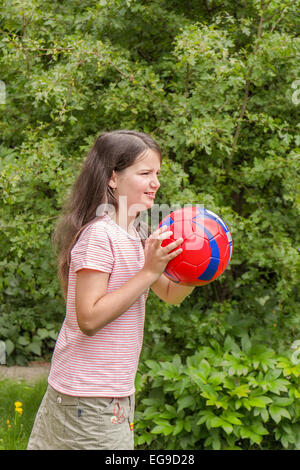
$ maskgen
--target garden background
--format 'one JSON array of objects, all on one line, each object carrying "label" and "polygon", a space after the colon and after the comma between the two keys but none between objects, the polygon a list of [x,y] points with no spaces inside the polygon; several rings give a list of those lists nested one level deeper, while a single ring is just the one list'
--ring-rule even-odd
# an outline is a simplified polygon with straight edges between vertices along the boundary
[{"label": "garden background", "polygon": [[212,284],[197,289],[178,306],[165,304],[150,291],[147,303],[144,345],[136,381],[137,395],[135,436],[137,449],[300,449],[300,312],[299,301],[300,257],[299,112],[300,106],[298,2],[289,0],[250,1],[216,0],[75,0],[71,1],[37,0],[2,0],[0,18],[0,72],[1,87],[0,186],[1,192],[0,339],[6,343],[7,365],[23,365],[35,359],[50,360],[56,338],[64,317],[65,305],[56,272],[56,261],[51,244],[51,235],[63,201],[90,146],[102,131],[126,128],[149,132],[163,148],[161,183],[156,204],[202,204],[225,219],[233,235],[233,258],[226,272]]}]

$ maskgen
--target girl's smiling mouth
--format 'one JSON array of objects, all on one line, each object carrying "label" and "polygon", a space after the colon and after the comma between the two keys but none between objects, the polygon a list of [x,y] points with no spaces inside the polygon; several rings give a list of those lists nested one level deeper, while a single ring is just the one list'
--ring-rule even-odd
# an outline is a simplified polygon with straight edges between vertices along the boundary
[{"label": "girl's smiling mouth", "polygon": [[155,199],[155,193],[154,192],[150,193],[149,191],[149,193],[145,192],[145,193],[149,198],[154,199]]}]

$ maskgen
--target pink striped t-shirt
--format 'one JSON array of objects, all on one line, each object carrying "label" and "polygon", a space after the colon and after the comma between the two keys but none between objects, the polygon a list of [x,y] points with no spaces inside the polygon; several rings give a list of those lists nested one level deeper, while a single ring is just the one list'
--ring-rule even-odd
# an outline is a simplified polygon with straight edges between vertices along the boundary
[{"label": "pink striped t-shirt", "polygon": [[132,395],[135,391],[134,383],[143,340],[145,307],[146,300],[149,292],[149,288],[140,296],[130,308],[116,319],[97,332],[94,336],[87,336],[79,328],[76,317],[75,302],[76,272],[83,268],[88,268],[110,273],[107,289],[107,293],[115,291],[142,269],[145,261],[144,252],[141,239],[136,231],[136,237],[132,236],[124,230],[105,213],[101,218],[83,230],[78,240],[71,251],[71,259],[69,271],[66,315],[54,349],[48,381],[51,386],[58,391],[68,395],[77,396],[121,397]]}]

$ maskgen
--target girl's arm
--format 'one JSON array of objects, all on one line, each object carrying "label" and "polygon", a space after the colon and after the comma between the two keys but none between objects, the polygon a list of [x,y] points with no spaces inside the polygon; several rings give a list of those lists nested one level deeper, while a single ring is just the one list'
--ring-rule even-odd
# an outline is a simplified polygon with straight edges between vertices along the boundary
[{"label": "girl's arm", "polygon": [[182,243],[183,239],[181,238],[169,244],[165,247],[161,247],[162,240],[170,237],[171,232],[166,232],[167,226],[163,226],[158,229],[146,240],[145,247],[145,263],[143,268],[120,288],[110,293],[106,293],[109,276],[109,273],[93,270],[79,270],[77,274],[75,300],[77,320],[80,328],[87,335],[92,336],[109,323],[117,318],[129,308],[161,275],[169,261],[175,258],[182,250],[177,247]]},{"label": "girl's arm", "polygon": [[181,303],[185,298],[191,294],[195,287],[194,287],[179,285],[169,280],[168,293],[168,301],[169,303],[177,305]]},{"label": "girl's arm", "polygon": [[109,276],[110,274],[94,270],[84,269],[77,272],[75,301],[77,318],[78,324],[82,332],[89,336],[93,336],[102,328],[117,318],[129,308],[151,285],[156,280],[157,276],[147,270],[142,269],[121,287],[113,292],[106,293]]},{"label": "girl's arm", "polygon": [[190,287],[177,284],[169,280],[163,273],[158,280],[151,285],[151,290],[163,301],[173,305],[177,305],[181,303],[194,289],[194,287]]}]

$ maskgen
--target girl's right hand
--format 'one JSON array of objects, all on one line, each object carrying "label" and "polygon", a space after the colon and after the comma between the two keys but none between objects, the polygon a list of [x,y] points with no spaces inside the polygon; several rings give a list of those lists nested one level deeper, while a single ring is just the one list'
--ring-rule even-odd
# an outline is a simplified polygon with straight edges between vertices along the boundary
[{"label": "girl's right hand", "polygon": [[182,248],[172,251],[176,248],[183,242],[182,237],[164,247],[161,246],[162,241],[165,239],[170,238],[170,235],[174,232],[165,230],[168,228],[165,224],[148,237],[145,244],[145,261],[143,270],[151,273],[154,277],[157,280],[161,275],[164,271],[168,263],[182,252]]}]

